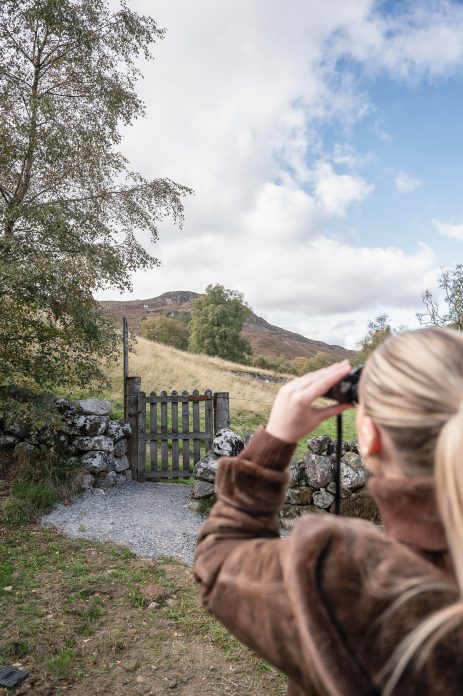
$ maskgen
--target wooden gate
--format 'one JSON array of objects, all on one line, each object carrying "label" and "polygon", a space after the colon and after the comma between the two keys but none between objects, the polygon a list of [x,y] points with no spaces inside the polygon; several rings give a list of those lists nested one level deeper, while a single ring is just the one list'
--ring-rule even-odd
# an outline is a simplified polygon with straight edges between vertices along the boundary
[{"label": "wooden gate", "polygon": [[190,394],[184,390],[181,394],[174,391],[170,394],[164,391],[159,394],[153,392],[148,395],[141,391],[141,377],[128,377],[126,381],[126,394],[127,416],[132,428],[128,453],[133,479],[138,481],[180,478],[190,478],[194,465],[212,445],[214,434],[222,428],[229,427],[229,393],[213,393],[209,389],[202,394],[195,390]]}]

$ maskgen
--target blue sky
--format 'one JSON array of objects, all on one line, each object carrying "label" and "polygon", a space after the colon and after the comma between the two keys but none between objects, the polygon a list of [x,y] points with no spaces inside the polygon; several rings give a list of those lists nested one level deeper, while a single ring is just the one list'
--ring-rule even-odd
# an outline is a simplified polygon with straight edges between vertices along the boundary
[{"label": "blue sky", "polygon": [[[438,268],[454,266],[460,260],[463,241],[463,206],[460,183],[463,154],[463,3],[447,0],[422,0],[413,3],[366,0],[235,0],[232,8],[228,0],[131,0],[132,7],[155,18],[167,31],[166,39],[154,47],[154,61],[141,65],[144,75],[139,91],[147,106],[146,118],[124,132],[123,148],[133,167],[149,177],[168,176],[195,189],[195,196],[186,202],[184,227],[180,230],[167,221],[160,226],[160,240],[151,250],[162,261],[162,268],[134,274],[132,298],[149,298],[168,290],[185,289],[201,292],[211,282],[242,291],[254,310],[271,322],[310,337],[352,347],[365,332],[368,320],[385,311],[390,314],[393,324],[415,326],[423,290],[437,291]],[[103,297],[121,299],[109,289]]]}]

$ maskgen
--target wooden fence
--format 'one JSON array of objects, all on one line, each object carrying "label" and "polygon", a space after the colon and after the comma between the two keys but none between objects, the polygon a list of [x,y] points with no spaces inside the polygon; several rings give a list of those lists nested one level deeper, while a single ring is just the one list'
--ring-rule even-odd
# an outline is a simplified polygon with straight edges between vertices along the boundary
[{"label": "wooden fence", "polygon": [[129,445],[128,455],[133,479],[138,481],[180,478],[190,478],[194,465],[212,445],[212,441],[216,432],[222,428],[229,427],[229,394],[225,392],[217,393],[207,390],[202,394],[195,390],[190,394],[184,390],[181,394],[174,391],[170,394],[164,391],[159,394],[153,392],[148,395],[141,391],[141,377],[127,377],[125,400],[127,407],[127,416],[132,429]]}]

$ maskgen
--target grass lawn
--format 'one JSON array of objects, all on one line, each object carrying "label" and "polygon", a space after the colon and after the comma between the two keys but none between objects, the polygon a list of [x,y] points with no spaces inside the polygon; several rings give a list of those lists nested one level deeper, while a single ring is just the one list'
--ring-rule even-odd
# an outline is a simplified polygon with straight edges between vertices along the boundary
[{"label": "grass lawn", "polygon": [[[190,696],[261,696],[283,696],[286,690],[286,678],[251,654],[201,607],[198,589],[189,567],[170,559],[143,560],[136,557],[126,549],[111,544],[69,539],[53,530],[31,526],[0,532],[0,664],[17,666],[29,672],[31,676],[13,693],[43,696],[50,694],[137,696],[179,693]],[[160,600],[161,608],[149,609],[147,597],[154,584],[174,592],[172,599]]]}]

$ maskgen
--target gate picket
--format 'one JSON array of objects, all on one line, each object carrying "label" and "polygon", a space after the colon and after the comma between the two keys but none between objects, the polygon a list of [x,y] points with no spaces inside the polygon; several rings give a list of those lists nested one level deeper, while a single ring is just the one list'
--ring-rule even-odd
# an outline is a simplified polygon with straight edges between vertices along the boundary
[{"label": "gate picket", "polygon": [[[151,459],[150,470],[155,473],[158,469],[158,451],[157,440],[151,440],[150,445],[150,457]],[[150,404],[150,432],[154,434],[158,432],[157,423],[157,402],[153,400]],[[150,397],[156,397],[156,392],[151,392]]]},{"label": "gate picket", "polygon": [[[200,425],[199,402],[194,400],[192,405],[193,413],[193,432],[196,433],[200,432]],[[194,449],[194,462],[199,461],[200,457],[200,440],[196,436],[193,441]],[[199,390],[193,390],[193,396],[199,396]]]},{"label": "gate picket", "polygon": [[[182,429],[184,436],[190,432],[189,431],[189,403],[187,398],[189,396],[187,391],[183,391],[182,396],[186,397],[182,402]],[[183,470],[189,470],[190,466],[189,465],[190,456],[189,449],[189,437],[184,437],[183,442]]]},{"label": "gate picket", "polygon": [[[167,391],[161,391],[161,398],[162,396],[161,405],[161,434],[167,434],[168,430],[168,421],[167,402],[164,397],[167,397]],[[161,439],[161,463],[163,472],[168,472],[168,444],[167,439]]]},{"label": "gate picket", "polygon": [[[172,443],[172,472],[177,472],[178,476],[179,466],[178,441],[178,401],[172,401],[171,408],[171,421]],[[178,395],[176,390],[172,391],[172,396],[176,397]]]},{"label": "gate picket", "polygon": [[211,399],[205,402],[205,431],[208,435],[205,441],[206,452],[212,448],[213,432],[213,394],[211,390],[206,390],[204,395]]}]

